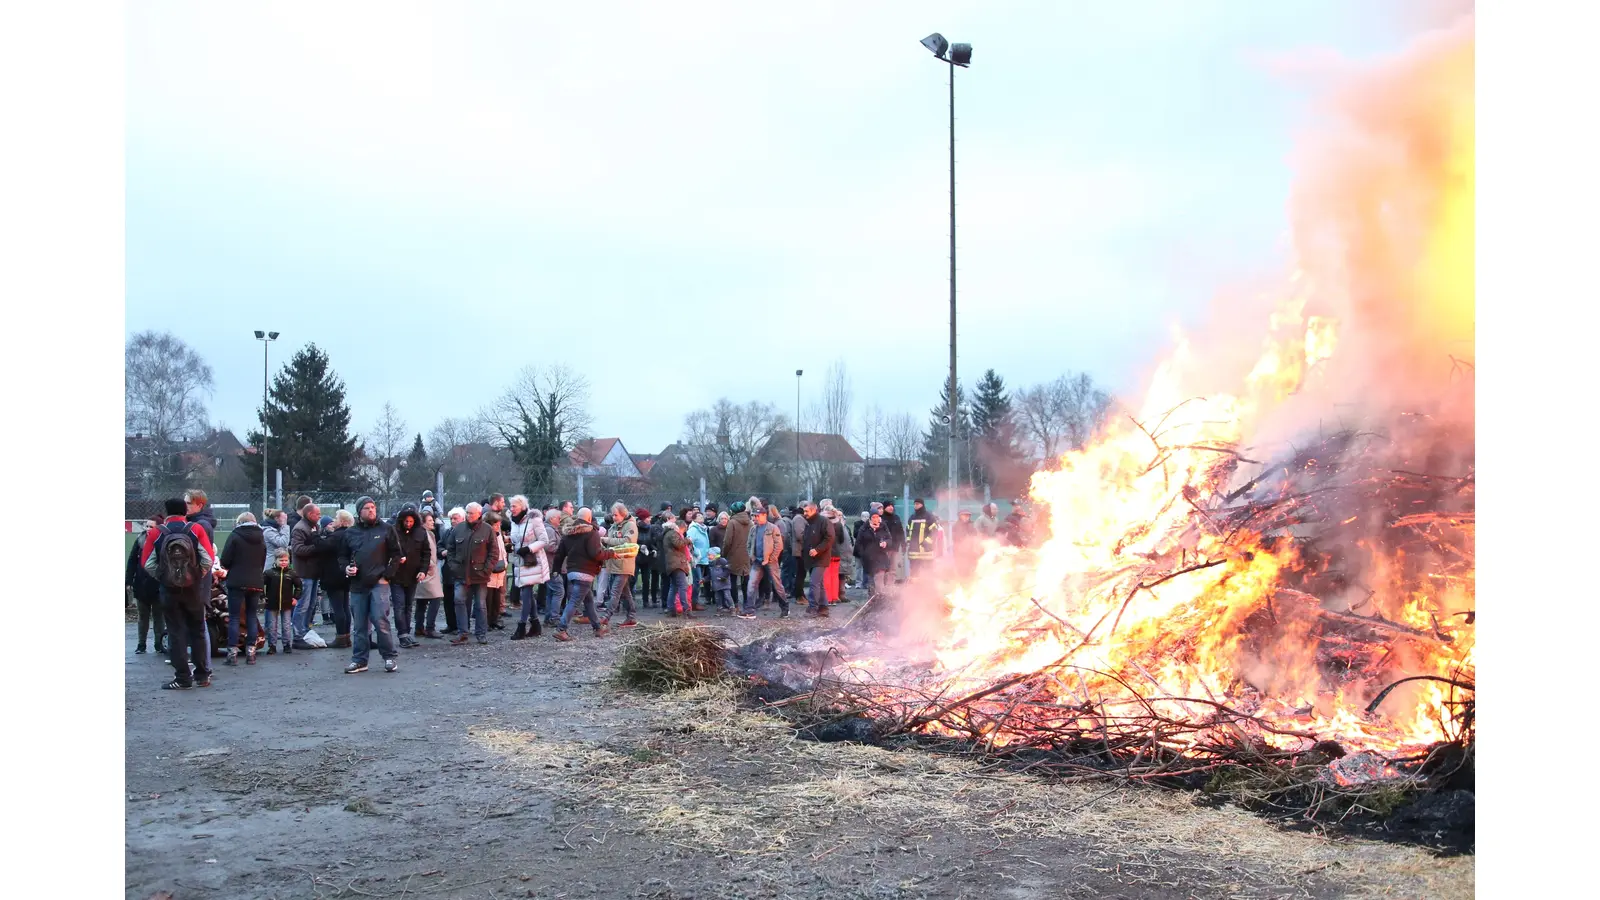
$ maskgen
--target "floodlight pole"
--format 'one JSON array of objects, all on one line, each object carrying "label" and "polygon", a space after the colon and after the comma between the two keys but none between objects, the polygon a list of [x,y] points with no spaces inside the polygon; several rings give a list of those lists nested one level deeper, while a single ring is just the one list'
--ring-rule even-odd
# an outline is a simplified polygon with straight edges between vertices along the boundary
[{"label": "floodlight pole", "polygon": [[278,332],[265,333],[257,330],[254,335],[263,342],[263,403],[261,415],[262,423],[261,459],[263,480],[262,489],[262,500],[263,518],[268,507],[268,481],[269,471],[267,446],[269,425],[266,416],[268,400],[268,387],[269,373],[268,351],[270,342],[277,338]]},{"label": "floodlight pole", "polygon": [[950,230],[950,301],[948,413],[949,417],[948,475],[951,506],[945,517],[947,521],[952,520],[958,499],[957,488],[956,433],[957,417],[957,341],[956,320],[957,312],[956,289],[957,278],[956,261],[956,214],[954,82],[955,62],[948,62],[949,82]]}]

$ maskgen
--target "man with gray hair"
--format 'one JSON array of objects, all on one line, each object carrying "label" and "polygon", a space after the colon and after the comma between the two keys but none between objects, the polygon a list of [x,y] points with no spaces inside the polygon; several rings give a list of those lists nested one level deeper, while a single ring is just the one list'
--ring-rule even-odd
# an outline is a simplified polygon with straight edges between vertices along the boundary
[{"label": "man with gray hair", "polygon": [[811,617],[828,617],[829,607],[826,589],[826,571],[832,560],[835,532],[833,524],[828,517],[820,514],[818,504],[807,500],[803,512],[804,523],[801,563],[809,572],[807,615]]},{"label": "man with gray hair", "polygon": [[459,633],[450,643],[455,646],[468,641],[467,631],[470,623],[478,643],[487,644],[486,592],[490,573],[490,542],[499,539],[494,530],[483,520],[483,505],[473,501],[467,505],[465,520],[453,526],[446,538],[446,559],[455,587],[454,603]]}]

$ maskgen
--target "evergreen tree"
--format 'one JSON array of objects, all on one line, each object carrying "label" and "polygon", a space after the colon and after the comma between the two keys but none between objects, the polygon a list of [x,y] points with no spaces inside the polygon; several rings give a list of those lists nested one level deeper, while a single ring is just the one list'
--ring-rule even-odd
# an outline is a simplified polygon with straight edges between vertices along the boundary
[{"label": "evergreen tree", "polygon": [[401,490],[409,500],[413,494],[420,496],[421,491],[434,487],[434,471],[429,461],[422,437],[418,432],[414,443],[406,458],[400,477]]},{"label": "evergreen tree", "polygon": [[1017,440],[1017,427],[1011,401],[1002,379],[992,368],[985,372],[978,386],[972,409],[972,452],[973,484],[978,485],[987,484],[1002,495],[1013,495],[1024,480],[1018,476],[1026,474]]},{"label": "evergreen tree", "polygon": [[[923,494],[948,485],[948,471],[950,428],[943,421],[948,412],[949,393],[947,382],[940,390],[940,402],[931,411],[928,427],[923,436],[923,449],[920,457],[921,467],[913,481],[913,487]],[[968,448],[971,435],[971,421],[963,386],[957,383],[955,430],[958,484],[964,479],[970,483],[970,473],[967,467]]]},{"label": "evergreen tree", "polygon": [[[283,470],[285,491],[319,488],[327,490],[348,489],[354,481],[353,462],[358,440],[349,433],[350,416],[343,383],[331,369],[327,355],[313,343],[298,351],[274,378],[261,419],[270,436],[267,442],[269,466]],[[261,479],[261,461],[257,453],[244,456],[245,469],[255,484]],[[261,430],[250,432],[248,442],[253,446],[260,446]]]}]

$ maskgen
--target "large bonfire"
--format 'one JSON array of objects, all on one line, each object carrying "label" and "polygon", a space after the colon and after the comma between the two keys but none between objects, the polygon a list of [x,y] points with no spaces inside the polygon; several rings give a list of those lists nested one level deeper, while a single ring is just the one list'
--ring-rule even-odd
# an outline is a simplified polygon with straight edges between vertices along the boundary
[{"label": "large bonfire", "polygon": [[[1029,494],[1036,538],[1026,547],[987,545],[972,574],[939,589],[932,628],[891,641],[858,640],[808,661],[807,685],[837,710],[862,712],[901,731],[961,737],[993,751],[1103,745],[1132,773],[1202,771],[1247,749],[1279,759],[1292,754],[1363,757],[1380,768],[1470,734],[1474,672],[1473,265],[1473,34],[1470,20],[1431,36],[1404,56],[1347,80],[1333,98],[1331,124],[1310,143],[1294,201],[1295,270],[1259,320],[1243,321],[1236,305],[1225,319],[1227,338],[1183,339],[1154,374],[1142,404],[1115,419],[1093,443],[1033,477]],[[1249,354],[1238,354],[1240,332],[1254,333]]]}]

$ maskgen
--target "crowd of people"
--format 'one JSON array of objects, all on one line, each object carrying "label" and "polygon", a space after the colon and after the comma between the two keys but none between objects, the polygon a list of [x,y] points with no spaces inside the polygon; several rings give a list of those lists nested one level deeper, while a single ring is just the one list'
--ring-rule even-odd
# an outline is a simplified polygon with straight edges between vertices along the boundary
[{"label": "crowd of people", "polygon": [[430,490],[385,521],[369,496],[328,516],[311,497],[299,497],[292,512],[266,508],[260,523],[250,511],[239,514],[219,553],[215,545],[216,521],[203,490],[165,501],[164,515],[151,517],[129,553],[126,586],[138,607],[137,654],[145,653],[153,623],[155,652],[169,655],[175,676],[162,688],[177,690],[210,685],[212,657],[228,666],[255,665],[259,656],[329,647],[313,627],[320,622],[335,627],[334,647],[352,651],[346,674],[366,672],[374,644],[385,671],[398,672],[400,651],[430,639],[483,644],[515,616],[514,642],[542,636],[547,629],[555,641],[572,642],[571,625],[588,625],[596,637],[638,625],[641,609],[689,619],[700,613],[753,619],[774,600],[780,619],[803,597],[807,617],[828,618],[831,606],[850,601],[846,588],[864,587],[869,600],[888,590],[902,572],[915,581],[943,554],[963,568],[973,565],[985,537],[1021,544],[1027,540],[1020,507],[1002,521],[991,503],[976,516],[964,509],[947,527],[918,499],[904,521],[892,501],[874,502],[853,523],[828,499],[783,508],[757,496],[730,504],[649,509],[616,502],[601,514],[568,501],[540,511],[523,496],[496,495],[444,511]]}]

